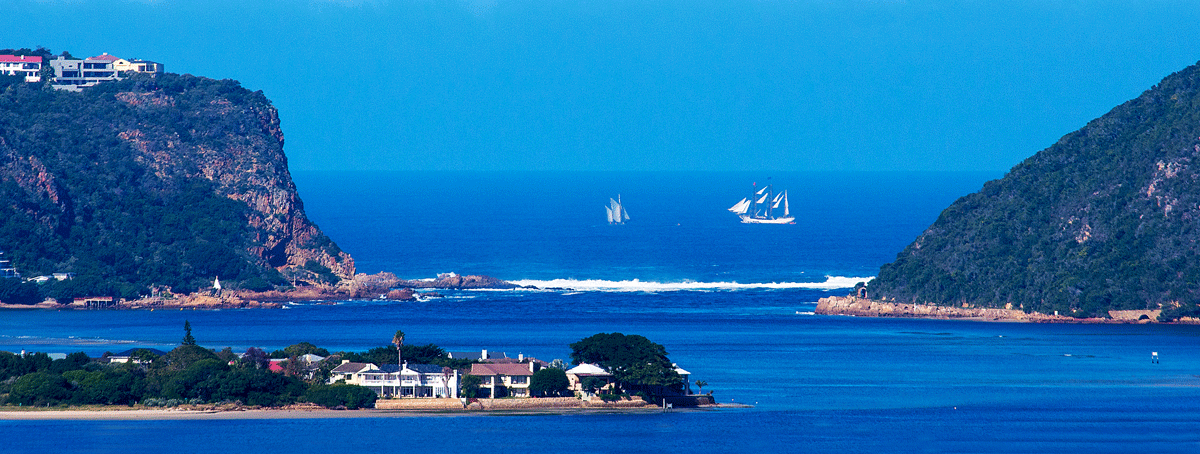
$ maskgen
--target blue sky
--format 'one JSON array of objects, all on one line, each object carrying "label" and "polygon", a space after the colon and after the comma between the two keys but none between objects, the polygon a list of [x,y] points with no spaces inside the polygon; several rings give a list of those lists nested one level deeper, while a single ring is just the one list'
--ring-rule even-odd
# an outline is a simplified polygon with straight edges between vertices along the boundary
[{"label": "blue sky", "polygon": [[247,88],[264,91],[280,111],[292,170],[727,170],[758,171],[849,170],[962,170],[1003,171],[1200,57],[1200,5],[1190,1],[1008,1],[730,0],[726,1],[322,0],[7,0],[0,5],[0,47],[43,47],[85,56],[107,53],[163,62],[168,71],[239,80]]}]

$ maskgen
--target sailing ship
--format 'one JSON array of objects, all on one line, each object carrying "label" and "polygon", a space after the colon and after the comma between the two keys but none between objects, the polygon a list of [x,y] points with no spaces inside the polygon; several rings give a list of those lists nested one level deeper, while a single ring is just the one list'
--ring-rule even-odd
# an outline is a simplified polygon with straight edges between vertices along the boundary
[{"label": "sailing ship", "polygon": [[[760,189],[754,190],[750,197],[744,198],[728,210],[738,215],[742,223],[753,224],[794,224],[795,218],[790,215],[790,210],[786,191],[775,193],[772,185],[767,185]],[[776,211],[782,206],[782,216],[776,216]]]},{"label": "sailing ship", "polygon": [[621,201],[619,194],[616,200],[610,198],[610,204],[605,207],[609,224],[616,225],[624,224],[624,222],[630,219],[630,218]]}]

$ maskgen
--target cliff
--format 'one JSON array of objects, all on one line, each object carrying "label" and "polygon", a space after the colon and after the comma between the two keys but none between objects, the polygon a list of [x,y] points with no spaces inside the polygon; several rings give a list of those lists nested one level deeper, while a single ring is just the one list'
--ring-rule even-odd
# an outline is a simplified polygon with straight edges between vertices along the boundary
[{"label": "cliff", "polygon": [[181,292],[209,286],[218,275],[227,288],[266,289],[293,279],[330,283],[354,276],[354,261],[307,218],[288,169],[278,112],[261,92],[249,92],[234,81],[172,74],[138,75],[119,81],[103,83],[78,93],[54,90],[43,84],[26,84],[10,79],[0,80],[0,247],[25,276],[64,272],[75,272],[77,277],[48,292],[60,298],[76,294],[116,294],[132,297],[155,285],[168,285]]},{"label": "cliff", "polygon": [[1200,68],[1192,66],[1169,76],[1135,99],[1130,100],[1012,168],[1002,179],[986,183],[979,192],[960,198],[890,264],[884,265],[865,290],[869,297],[904,303],[998,308],[1011,305],[1029,312],[1058,313],[1079,317],[1105,316],[1110,310],[1162,310],[1162,319],[1200,314],[1200,227],[1200,109]]}]

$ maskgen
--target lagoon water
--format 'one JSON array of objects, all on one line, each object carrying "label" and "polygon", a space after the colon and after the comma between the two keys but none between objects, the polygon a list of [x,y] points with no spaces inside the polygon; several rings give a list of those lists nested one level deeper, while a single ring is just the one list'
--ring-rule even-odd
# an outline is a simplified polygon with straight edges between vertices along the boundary
[{"label": "lagoon water", "polygon": [[[392,271],[404,278],[426,278],[444,272],[483,274],[555,290],[449,292],[447,298],[407,303],[372,301],[292,305],[286,310],[7,312],[0,316],[0,349],[99,353],[141,346],[171,349],[182,337],[182,321],[189,320],[202,346],[275,349],[303,340],[335,350],[385,346],[396,329],[403,329],[412,343],[434,343],[452,350],[486,349],[546,359],[568,358],[568,343],[598,332],[640,333],[665,346],[673,360],[709,385],[718,401],[750,404],[751,408],[566,416],[400,416],[392,418],[201,421],[0,421],[6,452],[206,452],[215,449],[274,453],[392,450],[607,452],[1200,452],[1200,327],[1148,325],[1045,325],[836,317],[811,314],[816,300],[872,275],[926,227],[953,199],[979,188],[993,174],[776,174],[769,181],[789,193],[796,226],[741,225],[726,209],[750,192],[750,182],[765,183],[765,176],[733,173],[623,173],[433,174],[302,173],[295,176],[310,217],[354,256],[360,272]],[[605,225],[603,203],[620,192],[633,220],[626,226]],[[1150,363],[1151,351],[1158,351],[1162,363]]]}]

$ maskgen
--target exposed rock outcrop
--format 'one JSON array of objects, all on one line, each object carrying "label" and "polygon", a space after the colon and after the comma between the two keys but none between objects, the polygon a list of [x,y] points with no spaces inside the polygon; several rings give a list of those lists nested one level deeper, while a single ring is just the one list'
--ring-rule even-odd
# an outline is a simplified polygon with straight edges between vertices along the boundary
[{"label": "exposed rock outcrop", "polygon": [[137,74],[120,81],[107,82],[76,92],[54,90],[38,84],[0,82],[0,220],[0,247],[22,273],[33,275],[72,271],[89,282],[82,294],[134,294],[153,285],[165,285],[183,293],[208,288],[217,276],[230,288],[267,289],[270,285],[304,281],[325,286],[355,276],[355,263],[307,217],[289,172],[279,114],[262,92],[251,92],[233,81],[164,73],[156,75]]}]

